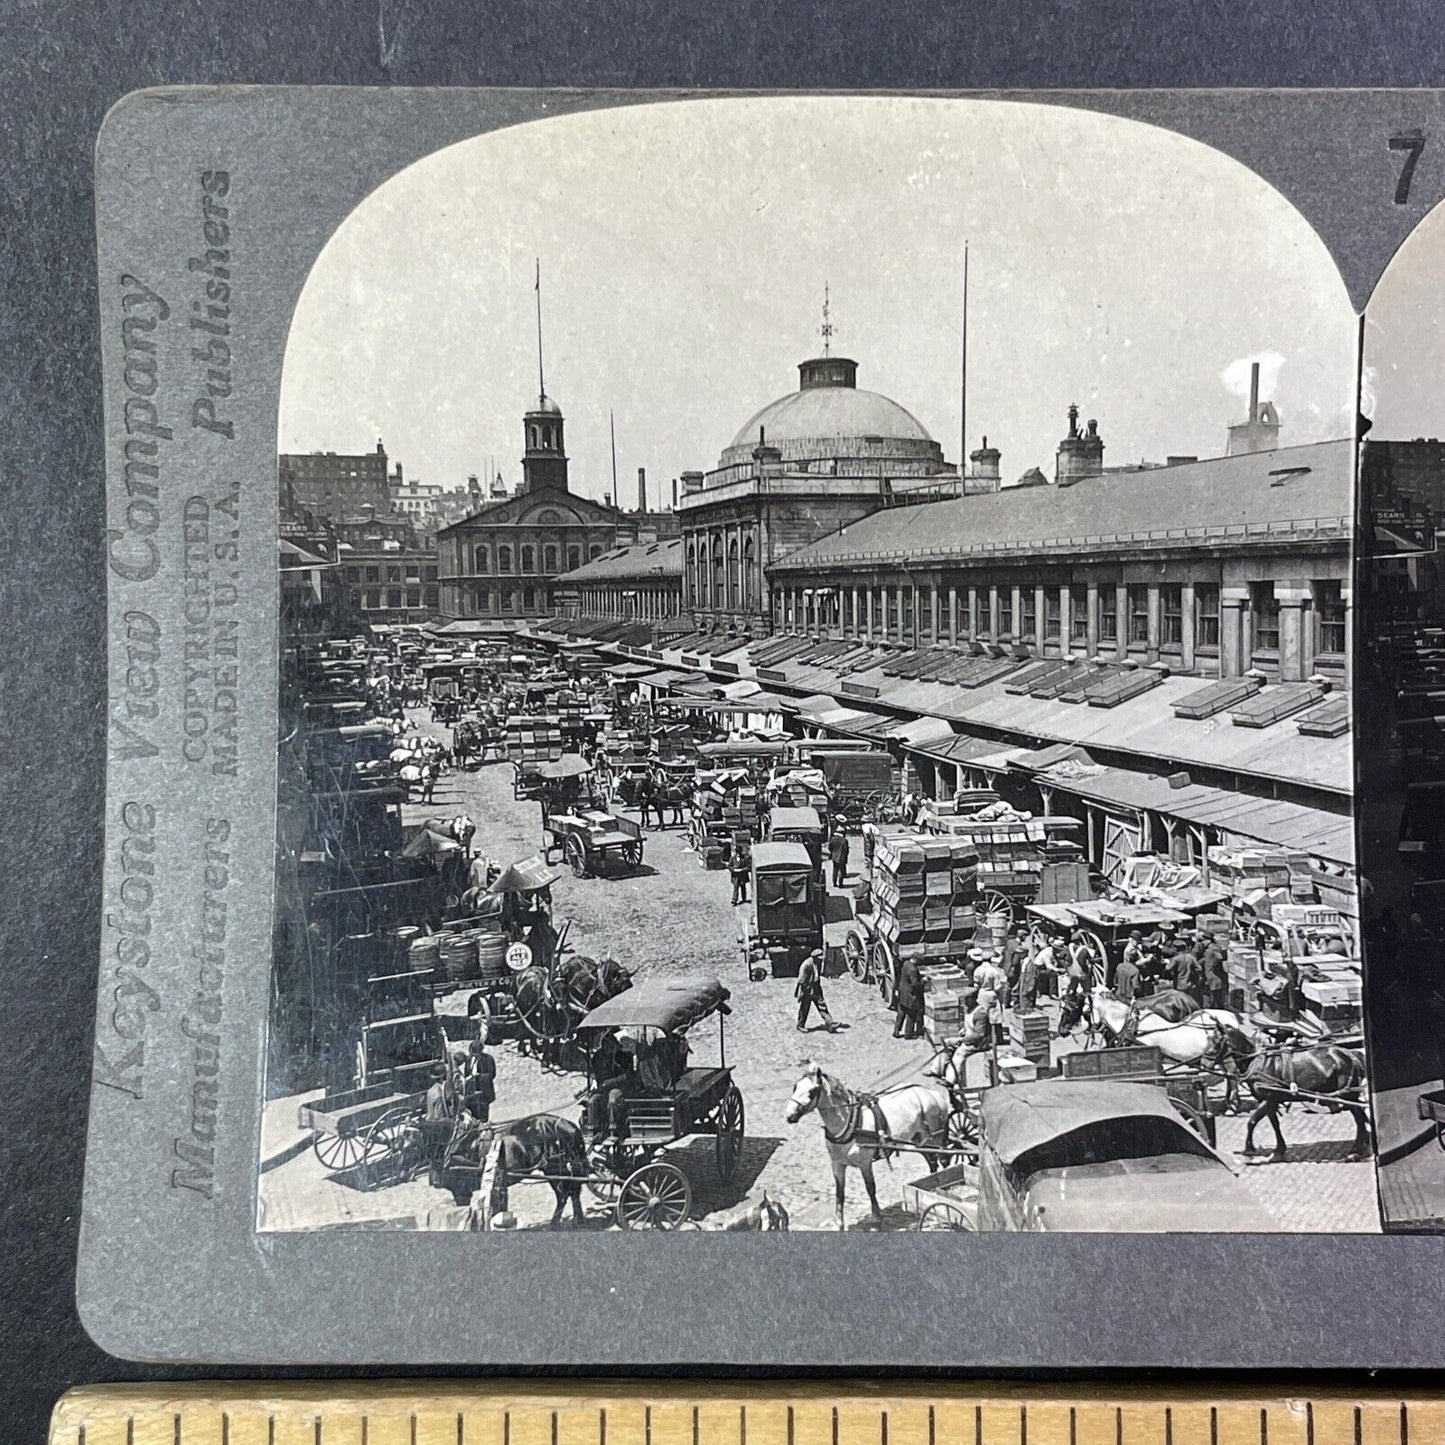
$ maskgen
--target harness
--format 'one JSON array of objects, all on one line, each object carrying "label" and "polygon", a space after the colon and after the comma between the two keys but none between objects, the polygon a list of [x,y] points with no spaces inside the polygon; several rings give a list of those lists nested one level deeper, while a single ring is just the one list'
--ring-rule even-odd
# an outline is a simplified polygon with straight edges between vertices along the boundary
[{"label": "harness", "polygon": [[[883,1132],[884,1121],[878,1102],[878,1096],[871,1094],[853,1095],[852,1109],[842,1132],[837,1134],[832,1133],[824,1121],[824,1137],[831,1144],[844,1145],[859,1141],[886,1147],[887,1136]],[[871,1130],[863,1128],[865,1111],[871,1113],[873,1126]]]}]

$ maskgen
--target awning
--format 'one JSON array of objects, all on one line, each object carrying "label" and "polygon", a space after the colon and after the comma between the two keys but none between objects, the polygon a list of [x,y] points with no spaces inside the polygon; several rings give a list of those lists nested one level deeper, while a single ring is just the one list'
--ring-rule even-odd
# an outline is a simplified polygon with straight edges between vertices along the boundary
[{"label": "awning", "polygon": [[1084,747],[1069,743],[1058,743],[1036,750],[1031,750],[1026,755],[1015,760],[1013,766],[1033,772],[1039,772],[1063,763],[1075,763],[1092,764],[1092,760]]},{"label": "awning", "polygon": [[835,706],[833,709],[815,716],[814,721],[819,725],[842,732],[855,733],[862,731],[867,725],[876,721],[880,715],[859,710]]},{"label": "awning", "polygon": [[1338,814],[1292,801],[1264,798],[1202,784],[1172,787],[1166,776],[1132,772],[1114,767],[1072,768],[1066,763],[1040,775],[1040,781],[1099,804],[1144,809],[1352,867],[1355,861],[1354,821],[1350,813]]},{"label": "awning", "polygon": [[814,720],[822,714],[840,708],[837,699],[828,694],[817,693],[794,700],[788,700],[786,704],[789,709],[797,712],[804,721]]},{"label": "awning", "polygon": [[700,673],[679,674],[678,680],[674,685],[677,690],[697,696],[721,696],[722,687]]},{"label": "awning", "polygon": [[737,699],[748,698],[762,691],[761,685],[753,678],[743,678],[723,685],[723,693],[725,697]]},{"label": "awning", "polygon": [[635,681],[656,687],[674,687],[689,675],[670,669],[650,669],[637,675]]},{"label": "awning", "polygon": [[930,744],[950,743],[956,736],[951,725],[942,719],[923,717],[908,722],[892,724],[886,731],[885,735],[910,747],[925,752],[931,752]]},{"label": "awning", "polygon": [[613,663],[609,662],[606,668],[608,675],[614,679],[625,680],[639,680],[655,670],[647,664],[632,662],[623,662]]}]

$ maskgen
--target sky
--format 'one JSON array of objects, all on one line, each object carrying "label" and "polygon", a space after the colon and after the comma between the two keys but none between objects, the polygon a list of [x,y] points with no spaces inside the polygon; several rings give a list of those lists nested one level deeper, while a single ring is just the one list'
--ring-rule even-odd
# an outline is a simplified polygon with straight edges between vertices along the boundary
[{"label": "sky", "polygon": [[1356,324],[1337,270],[1311,228],[1275,190],[1220,152],[1149,125],[1064,108],[996,101],[901,98],[782,97],[668,102],[540,121],[459,143],[421,160],[378,188],[343,223],[316,261],[294,316],[283,375],[280,450],[371,451],[379,437],[410,478],[452,486],[495,465],[510,486],[520,475],[523,412],[538,394],[534,267],[541,262],[546,390],[564,410],[573,489],[598,498],[612,489],[609,412],[615,417],[617,472],[624,505],[634,502],[637,467],[646,467],[654,500],[682,470],[708,470],[754,411],[797,386],[797,362],[819,353],[824,285],[830,294],[834,350],[859,362],[858,384],[906,405],[956,461],[959,454],[962,254],[969,243],[968,447],[999,446],[1006,484],[1036,465],[1050,475],[1070,401],[1099,422],[1107,464],[1223,453],[1227,424],[1244,419],[1250,360],[1264,362],[1264,395],[1280,408],[1285,445],[1350,434]]},{"label": "sky", "polygon": [[1405,241],[1378,282],[1366,309],[1361,408],[1374,422],[1371,436],[1376,439],[1445,438],[1445,205],[1430,212]]}]

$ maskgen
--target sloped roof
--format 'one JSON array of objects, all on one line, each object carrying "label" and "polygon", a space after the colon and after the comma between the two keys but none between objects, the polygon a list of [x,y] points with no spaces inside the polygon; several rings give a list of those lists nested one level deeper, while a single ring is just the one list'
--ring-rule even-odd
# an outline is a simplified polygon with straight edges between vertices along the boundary
[{"label": "sloped roof", "polygon": [[1237,542],[1271,530],[1348,536],[1353,514],[1353,442],[1340,440],[1129,472],[1107,473],[1066,486],[1007,488],[995,493],[882,509],[771,564],[769,572],[817,569],[859,560],[944,559],[1055,548],[1078,552],[1107,545],[1176,545],[1211,540]]},{"label": "sloped roof", "polygon": [[555,579],[555,583],[586,583],[605,580],[644,580],[662,577],[682,577],[682,542],[678,537],[653,542],[618,547]]}]

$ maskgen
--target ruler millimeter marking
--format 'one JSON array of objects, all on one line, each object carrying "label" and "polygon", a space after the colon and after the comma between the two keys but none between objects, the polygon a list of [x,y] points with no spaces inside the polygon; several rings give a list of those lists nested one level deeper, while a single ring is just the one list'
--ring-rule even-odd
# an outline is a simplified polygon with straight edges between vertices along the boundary
[{"label": "ruler millimeter marking", "polygon": [[1445,1440],[1445,1394],[1403,1398],[1363,1392],[1278,1396],[1255,1390],[1107,1390],[1081,1386],[909,1385],[678,1382],[573,1384],[533,1382],[466,1389],[451,1381],[316,1384],[248,1382],[172,1387],[109,1386],[80,1388],[64,1396],[53,1414],[49,1445],[1413,1445]]}]

